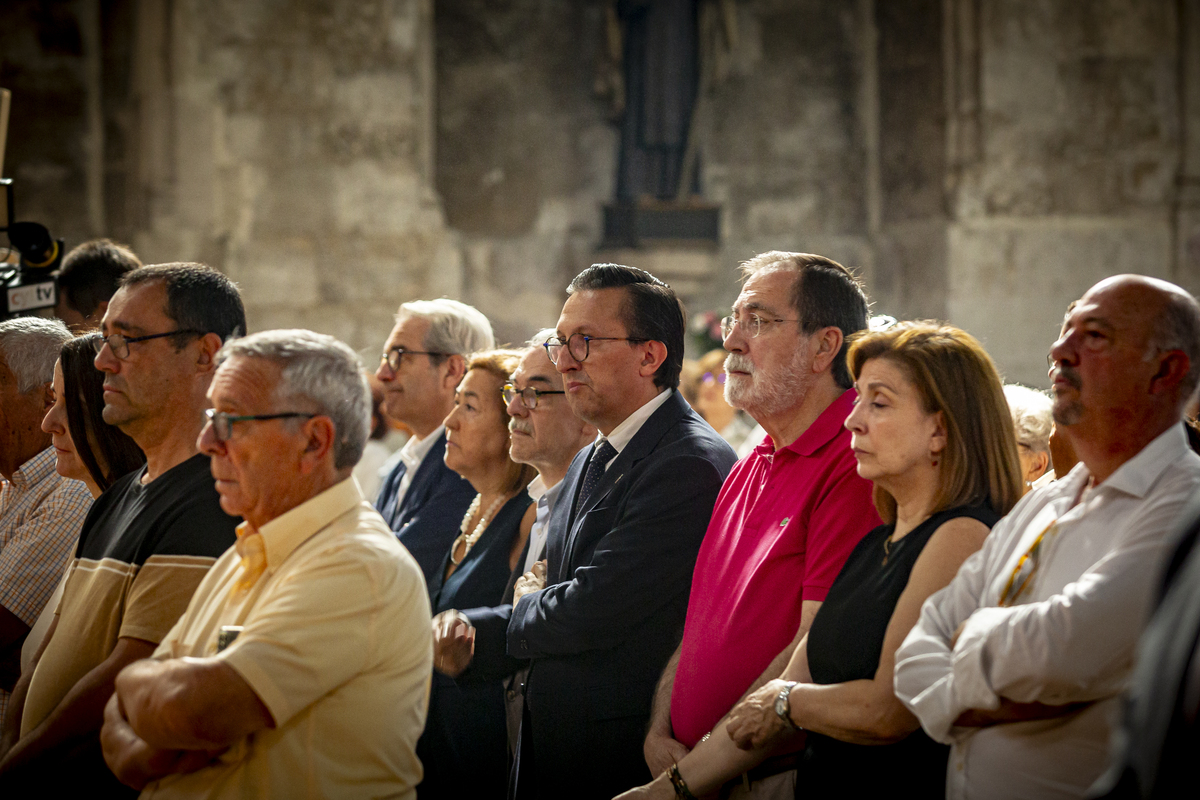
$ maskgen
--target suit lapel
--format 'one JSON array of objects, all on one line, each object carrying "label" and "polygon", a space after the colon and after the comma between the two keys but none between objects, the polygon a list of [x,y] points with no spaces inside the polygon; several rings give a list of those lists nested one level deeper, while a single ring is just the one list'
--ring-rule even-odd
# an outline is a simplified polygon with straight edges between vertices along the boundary
[{"label": "suit lapel", "polygon": [[[591,493],[581,504],[577,512],[572,518],[564,554],[565,581],[573,571],[575,546],[581,529],[581,521],[589,511],[593,510],[614,490],[618,488],[628,471],[639,461],[653,451],[662,437],[687,412],[688,407],[677,390],[649,417],[621,452],[617,455]],[[587,451],[589,459],[595,445]],[[580,483],[585,470],[580,469]]]},{"label": "suit lapel", "polygon": [[398,523],[394,528],[398,530],[408,523],[415,510],[421,508],[426,502],[434,484],[434,479],[440,467],[444,465],[443,461],[446,443],[444,430],[428,451],[414,474],[403,504],[397,508],[396,518]]},{"label": "suit lapel", "polygon": [[574,459],[564,479],[564,486],[552,511],[548,524],[546,548],[548,583],[556,583],[566,579],[562,577],[566,573],[565,550],[567,538],[576,518],[575,509],[580,489],[593,447],[587,447],[580,451]]}]

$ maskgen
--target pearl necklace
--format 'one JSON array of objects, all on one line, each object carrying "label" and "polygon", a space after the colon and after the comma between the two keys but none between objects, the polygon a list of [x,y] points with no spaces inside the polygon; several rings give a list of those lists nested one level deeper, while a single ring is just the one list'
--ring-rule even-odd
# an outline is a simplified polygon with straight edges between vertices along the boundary
[{"label": "pearl necklace", "polygon": [[[470,521],[480,509],[482,502],[482,494],[477,494],[468,509],[460,525],[460,534],[453,543],[450,558],[451,563],[456,566],[460,565],[483,533],[495,513],[507,498],[507,495],[502,495],[493,502],[471,533],[467,533]],[[454,555],[461,543],[466,543],[461,559],[455,560]]]}]

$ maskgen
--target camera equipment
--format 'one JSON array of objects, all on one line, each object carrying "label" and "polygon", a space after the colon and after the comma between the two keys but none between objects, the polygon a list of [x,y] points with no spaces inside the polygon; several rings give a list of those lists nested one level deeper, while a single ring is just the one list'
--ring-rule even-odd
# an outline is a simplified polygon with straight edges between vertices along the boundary
[{"label": "camera equipment", "polygon": [[14,221],[13,185],[11,179],[0,179],[0,229],[6,233],[10,244],[10,252],[15,249],[19,254],[19,259],[15,264],[6,260],[0,263],[0,289],[2,293],[2,319],[29,314],[43,308],[53,308],[58,300],[54,272],[60,265],[63,255],[63,240],[53,238],[46,227],[36,222]]}]

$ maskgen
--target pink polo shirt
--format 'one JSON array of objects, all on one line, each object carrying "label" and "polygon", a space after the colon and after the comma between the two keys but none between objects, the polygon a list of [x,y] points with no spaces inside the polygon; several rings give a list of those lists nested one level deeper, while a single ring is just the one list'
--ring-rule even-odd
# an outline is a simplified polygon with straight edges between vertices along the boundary
[{"label": "pink polo shirt", "polygon": [[795,442],[776,453],[769,438],[734,466],[721,489],[696,563],[672,699],[671,718],[675,738],[690,747],[714,727],[769,664],[793,640],[801,618],[802,600],[822,601],[853,548],[866,533],[881,523],[871,499],[872,484],[858,476],[848,433],[843,426],[856,394],[850,389],[831,404]]}]

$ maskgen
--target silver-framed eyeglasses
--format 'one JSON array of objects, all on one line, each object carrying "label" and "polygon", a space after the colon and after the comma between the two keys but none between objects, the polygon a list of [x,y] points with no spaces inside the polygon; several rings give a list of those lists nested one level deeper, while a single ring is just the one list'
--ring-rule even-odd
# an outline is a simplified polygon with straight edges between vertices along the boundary
[{"label": "silver-framed eyeglasses", "polygon": [[519,395],[525,407],[530,410],[537,409],[540,397],[546,395],[563,395],[567,393],[562,390],[542,390],[532,387],[527,387],[519,392],[512,383],[505,383],[500,392],[506,405],[512,402]]},{"label": "silver-framed eyeglasses", "polygon": [[749,313],[743,319],[733,315],[724,317],[721,321],[721,329],[723,338],[728,338],[736,325],[741,327],[744,335],[750,338],[757,338],[761,333],[763,328],[772,324],[784,322],[799,322],[799,319],[768,318],[755,313]]},{"label": "silver-framed eyeglasses", "polygon": [[182,334],[204,335],[204,331],[193,329],[178,329],[173,331],[136,337],[129,337],[116,333],[105,336],[100,336],[94,340],[94,345],[97,355],[107,343],[114,356],[122,361],[129,357],[129,345],[135,343]]},{"label": "silver-framed eyeglasses", "polygon": [[401,346],[397,346],[392,348],[381,356],[381,361],[387,364],[392,371],[396,371],[400,369],[403,357],[406,355],[424,355],[432,357],[437,357],[446,356],[451,354],[429,351],[418,351],[410,350]]},{"label": "silver-framed eyeglasses", "polygon": [[587,359],[590,353],[590,342],[595,341],[622,341],[638,343],[649,341],[648,339],[628,337],[609,337],[591,336],[580,333],[575,333],[568,337],[565,341],[557,337],[552,337],[543,345],[550,360],[556,366],[561,352],[564,346],[574,360],[581,363]]},{"label": "silver-framed eyeglasses", "polygon": [[215,438],[220,442],[227,442],[231,436],[233,423],[247,421],[257,421],[290,418],[303,418],[310,419],[319,415],[317,414],[300,412],[287,412],[270,414],[248,415],[235,415],[224,412],[219,412],[211,408],[205,410],[205,415],[212,426]]}]

